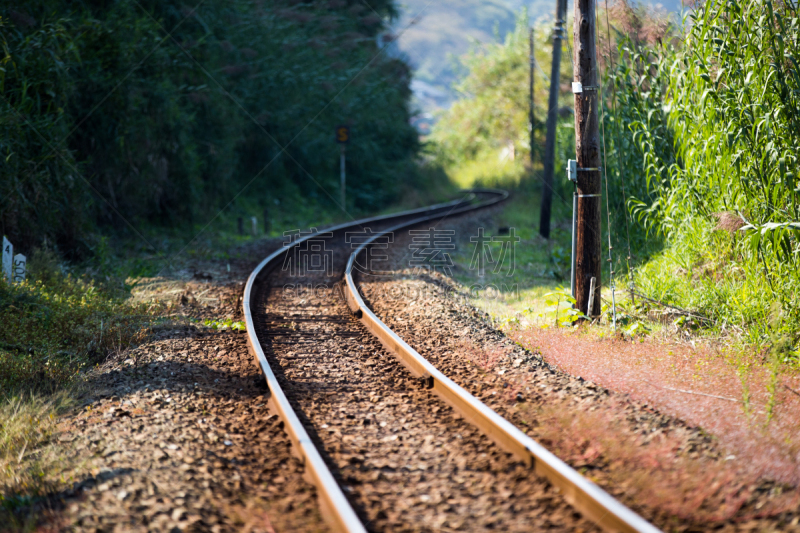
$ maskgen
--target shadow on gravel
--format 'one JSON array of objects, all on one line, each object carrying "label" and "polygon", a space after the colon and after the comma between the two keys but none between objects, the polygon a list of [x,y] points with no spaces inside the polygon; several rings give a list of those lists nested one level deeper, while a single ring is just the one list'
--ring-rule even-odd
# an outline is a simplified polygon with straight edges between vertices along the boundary
[{"label": "shadow on gravel", "polygon": [[58,513],[64,509],[70,502],[81,497],[82,491],[86,488],[93,488],[98,485],[114,479],[138,471],[131,468],[114,468],[100,471],[96,476],[90,474],[79,481],[73,482],[71,487],[59,491],[37,496],[24,495],[20,496],[13,496],[5,495],[0,501],[0,531],[28,531],[37,530],[36,526],[44,521],[56,530],[67,529],[67,524],[62,524],[58,517]]},{"label": "shadow on gravel", "polygon": [[[137,419],[141,416],[143,424],[162,408],[170,407],[170,395],[175,393],[196,394],[205,400],[205,405],[210,405],[208,417],[219,416],[224,418],[227,414],[222,407],[215,409],[215,404],[222,404],[231,400],[246,401],[265,396],[268,392],[265,380],[252,364],[248,369],[243,362],[234,361],[233,368],[215,368],[196,362],[155,361],[111,371],[97,376],[87,382],[75,408],[75,415],[88,406],[105,405],[97,413],[104,412],[94,424],[111,428],[123,418]],[[54,530],[68,529],[70,524],[64,523],[64,511],[70,504],[84,500],[84,489],[93,489],[116,478],[138,472],[140,468],[104,468],[96,475],[83,475],[68,488],[39,495],[1,495],[0,500],[0,531],[30,531],[45,524]],[[223,457],[210,444],[202,454],[204,460],[234,465],[242,463]],[[129,398],[137,397],[142,403],[141,393],[161,391],[160,397],[149,401],[146,405],[127,405]],[[185,412],[190,416],[198,410],[189,405]],[[82,430],[66,433],[71,437]]]},{"label": "shadow on gravel", "polygon": [[[340,383],[333,383],[322,380],[309,381],[307,377],[300,381],[295,381],[287,377],[281,364],[276,360],[272,336],[261,343],[267,361],[281,386],[298,418],[303,425],[311,440],[336,481],[342,487],[352,484],[355,480],[346,478],[337,466],[336,462],[327,450],[324,442],[317,432],[313,424],[306,414],[304,410],[294,399],[294,394],[297,393],[312,396],[315,401],[320,401],[330,393],[343,393],[352,392],[357,389]],[[345,491],[345,495],[362,523],[368,524],[370,520],[364,508],[349,494]],[[267,387],[263,377],[259,376],[267,390]],[[341,316],[349,316],[348,313]],[[350,317],[353,322],[355,318]]]},{"label": "shadow on gravel", "polygon": [[189,392],[193,391],[220,396],[229,399],[246,399],[264,395],[268,390],[266,383],[260,372],[251,371],[245,374],[238,373],[236,370],[216,369],[203,364],[191,363],[182,363],[166,361],[146,363],[129,369],[111,371],[88,383],[88,389],[96,388],[93,392],[81,399],[84,405],[95,402],[100,399],[117,398],[124,401],[124,396],[145,391]]}]

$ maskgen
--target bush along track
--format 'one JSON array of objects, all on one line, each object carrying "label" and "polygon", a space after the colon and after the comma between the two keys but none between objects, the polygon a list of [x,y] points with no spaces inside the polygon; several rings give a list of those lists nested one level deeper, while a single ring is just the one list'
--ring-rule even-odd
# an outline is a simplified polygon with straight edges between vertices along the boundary
[{"label": "bush along track", "polygon": [[104,286],[88,277],[77,274],[64,274],[60,270],[41,267],[35,253],[29,278],[26,282],[10,284],[0,279],[0,320],[4,326],[0,330],[0,388],[5,396],[31,389],[40,392],[51,392],[71,384],[79,372],[90,369],[112,352],[120,350],[145,338],[147,328],[153,319],[149,305],[133,305],[127,300],[128,294],[123,290]]},{"label": "bush along track", "polygon": [[[648,297],[689,310],[709,319],[701,325],[715,333],[729,334],[759,348],[769,346],[769,364],[795,364],[799,353],[800,311],[794,288],[800,279],[796,265],[800,252],[800,221],[798,175],[800,168],[791,139],[797,137],[800,45],[797,7],[791,2],[760,1],[744,3],[715,0],[701,4],[689,14],[682,30],[670,33],[662,46],[622,39],[606,91],[616,95],[608,157],[611,167],[610,186],[625,180],[634,226],[662,236],[665,249],[648,260],[634,275],[635,286]],[[633,150],[640,153],[636,161],[623,158]]]}]

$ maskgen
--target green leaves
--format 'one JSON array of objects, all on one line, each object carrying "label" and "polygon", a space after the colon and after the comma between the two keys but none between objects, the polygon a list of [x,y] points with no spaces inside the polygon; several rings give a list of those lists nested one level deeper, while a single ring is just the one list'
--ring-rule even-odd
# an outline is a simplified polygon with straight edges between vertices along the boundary
[{"label": "green leaves", "polygon": [[[609,74],[616,90],[617,115],[606,125],[614,134],[615,154],[628,197],[627,205],[638,228],[666,236],[673,247],[687,247],[697,251],[700,264],[716,264],[719,243],[730,249],[724,261],[728,266],[707,279],[694,274],[688,277],[694,281],[673,295],[672,272],[659,272],[655,266],[643,266],[638,280],[649,285],[658,299],[657,286],[671,294],[667,300],[689,308],[702,309],[708,316],[750,326],[762,336],[768,329],[763,318],[765,302],[778,302],[793,330],[800,331],[800,303],[795,296],[800,282],[800,192],[797,141],[800,136],[800,16],[796,2],[708,0],[694,10],[684,30],[685,49],[671,52],[638,44],[629,39],[620,44],[617,68]],[[751,222],[736,232],[708,225],[713,213],[738,211]],[[653,265],[670,263],[664,256],[651,259]],[[667,249],[666,256],[680,256],[683,251]],[[627,138],[634,140],[630,148],[622,149]],[[679,268],[692,271],[691,261]],[[617,188],[610,198],[623,194]],[[695,284],[697,295],[688,289]],[[613,174],[608,183],[614,189]]]},{"label": "green leaves", "polygon": [[631,337],[644,336],[651,330],[642,322],[637,321],[625,327],[621,330],[624,335]]},{"label": "green leaves", "polygon": [[765,250],[779,259],[780,261],[794,263],[800,254],[800,246],[798,246],[798,232],[800,232],[800,222],[788,222],[784,223],[769,223],[758,226],[748,224],[739,230],[749,234],[749,252],[754,256]]},{"label": "green leaves", "polygon": [[[21,245],[36,245],[46,238],[77,249],[98,224],[110,229],[124,225],[117,212],[139,229],[146,223],[182,228],[206,222],[239,195],[231,210],[247,209],[259,213],[278,198],[291,210],[294,203],[312,216],[340,210],[328,197],[338,188],[338,149],[330,132],[343,121],[353,128],[354,141],[348,148],[348,195],[354,202],[347,210],[373,210],[396,198],[406,188],[419,146],[417,133],[409,123],[410,69],[403,61],[378,53],[374,35],[384,29],[380,17],[366,25],[356,10],[305,1],[288,8],[286,2],[260,4],[241,0],[200,2],[193,13],[176,1],[68,2],[64,0],[32,0],[23,7],[37,23],[21,29],[8,20],[9,2],[0,7],[0,156],[0,220],[5,232]],[[393,0],[369,3],[383,17],[396,12]]]},{"label": "green leaves", "polygon": [[586,317],[575,308],[576,301],[571,295],[569,289],[562,287],[555,291],[544,295],[546,309],[537,314],[537,317],[542,320],[544,326],[567,327],[571,326],[578,320]]},{"label": "green leaves", "polygon": [[234,322],[232,319],[228,318],[227,319],[217,320],[207,319],[203,321],[203,325],[215,330],[224,330],[229,329],[233,331],[246,331],[246,326],[244,322],[240,321]]}]

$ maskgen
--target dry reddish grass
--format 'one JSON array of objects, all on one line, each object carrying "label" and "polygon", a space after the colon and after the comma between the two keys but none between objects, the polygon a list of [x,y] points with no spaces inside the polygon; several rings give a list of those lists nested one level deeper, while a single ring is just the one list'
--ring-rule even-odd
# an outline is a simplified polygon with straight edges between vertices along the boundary
[{"label": "dry reddish grass", "polygon": [[[665,423],[654,427],[636,422],[644,414],[639,406],[632,410],[632,400],[624,395],[613,395],[578,408],[569,397],[548,396],[544,401],[519,402],[517,394],[530,385],[530,374],[505,370],[500,372],[504,386],[501,390],[503,400],[513,406],[510,415],[530,425],[530,434],[556,455],[660,525],[671,524],[677,527],[717,528],[725,524],[740,524],[766,517],[775,517],[796,510],[800,504],[800,494],[791,486],[766,479],[742,459],[722,456],[706,444],[689,439],[684,426]],[[590,341],[587,335],[573,335],[565,338],[557,331],[543,331],[553,335],[548,339],[557,345],[560,355],[569,346],[570,353],[581,353],[584,362],[603,353],[603,343],[631,347],[639,355],[650,354],[653,344],[600,341],[590,346],[578,343]],[[453,344],[457,351],[489,375],[494,374],[510,352],[509,347],[491,346],[483,347],[468,339],[461,339]]]},{"label": "dry reddish grass", "polygon": [[668,431],[644,435],[633,431],[627,421],[619,415],[626,407],[617,401],[609,401],[607,405],[588,411],[567,410],[562,406],[546,404],[532,413],[541,440],[549,449],[599,483],[624,494],[645,508],[655,509],[671,517],[699,525],[710,525],[733,519],[738,522],[794,510],[800,502],[800,496],[795,492],[783,492],[782,487],[773,487],[767,496],[761,494],[756,505],[752,505],[756,490],[764,488],[752,473],[742,472],[740,464],[703,457],[693,457],[688,454],[681,439]]},{"label": "dry reddish grass", "polygon": [[636,44],[641,45],[645,44],[652,47],[662,42],[663,39],[669,35],[671,23],[667,12],[662,8],[650,7],[634,4],[628,0],[614,0],[602,3],[602,7],[608,6],[608,13],[611,23],[627,36],[631,38]]},{"label": "dry reddish grass", "polygon": [[[509,333],[512,338],[531,350],[540,351],[546,360],[573,375],[579,376],[652,405],[661,412],[681,419],[717,437],[737,469],[757,478],[764,477],[794,485],[800,484],[800,393],[800,376],[797,372],[781,374],[774,383],[768,367],[752,364],[760,355],[726,353],[704,345],[659,344],[656,340],[636,341],[599,338],[589,332],[579,330],[530,329]],[[770,407],[773,411],[772,419],[768,421]],[[769,393],[774,384],[775,396]]]},{"label": "dry reddish grass", "polygon": [[466,358],[486,372],[491,372],[501,360],[505,358],[510,352],[510,347],[498,346],[483,348],[476,345],[468,339],[462,339],[454,344],[454,348]]},{"label": "dry reddish grass", "polygon": [[[675,26],[667,12],[663,8],[644,5],[627,0],[602,0],[598,3],[599,11],[599,24],[598,28],[599,48],[599,62],[604,70],[610,67],[608,59],[616,56],[617,37],[612,37],[616,30],[631,39],[636,46],[660,47],[662,43],[671,42],[680,47]],[[691,2],[687,0],[685,6],[689,6]],[[610,63],[616,62],[615,58]]]}]

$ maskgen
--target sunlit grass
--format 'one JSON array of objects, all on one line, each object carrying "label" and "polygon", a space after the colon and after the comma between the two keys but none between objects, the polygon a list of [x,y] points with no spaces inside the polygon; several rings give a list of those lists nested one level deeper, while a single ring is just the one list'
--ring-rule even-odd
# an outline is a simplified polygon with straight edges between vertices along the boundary
[{"label": "sunlit grass", "polygon": [[487,151],[480,155],[478,159],[464,162],[448,169],[447,173],[452,182],[462,188],[467,188],[476,186],[505,187],[517,187],[526,174],[525,168],[518,159],[511,160],[507,153],[502,151]]},{"label": "sunlit grass", "polygon": [[150,319],[147,306],[128,304],[124,290],[118,287],[104,286],[88,277],[76,274],[65,274],[51,253],[39,250],[33,254],[29,279],[22,283],[9,284],[4,280],[0,280],[0,384],[0,398],[15,395],[33,388],[42,392],[51,392],[71,383],[80,372],[103,360],[108,353],[120,350],[143,336]]},{"label": "sunlit grass", "polygon": [[22,508],[29,508],[36,500],[49,494],[69,481],[61,476],[69,462],[62,446],[53,441],[57,429],[58,417],[73,405],[69,391],[62,391],[45,397],[31,394],[10,397],[0,401],[0,518],[6,526],[15,528],[24,526],[18,520],[26,518],[17,513]]},{"label": "sunlit grass", "polygon": [[544,296],[569,283],[569,263],[568,256],[571,239],[568,221],[564,221],[563,207],[556,206],[555,223],[549,240],[542,239],[538,232],[539,195],[517,189],[504,207],[493,219],[494,226],[484,228],[485,236],[506,239],[517,236],[520,240],[513,248],[513,258],[507,247],[504,255],[502,242],[491,242],[487,251],[495,262],[490,264],[486,255],[487,262],[482,275],[475,262],[476,245],[470,243],[454,251],[453,259],[460,267],[454,273],[455,278],[463,285],[470,288],[470,299],[475,306],[488,313],[496,323],[511,323],[530,315],[538,314],[545,307]]},{"label": "sunlit grass", "polygon": [[230,318],[217,320],[207,319],[203,321],[203,325],[208,327],[214,330],[225,330],[229,329],[232,331],[246,331],[246,324],[242,321],[234,321]]}]

